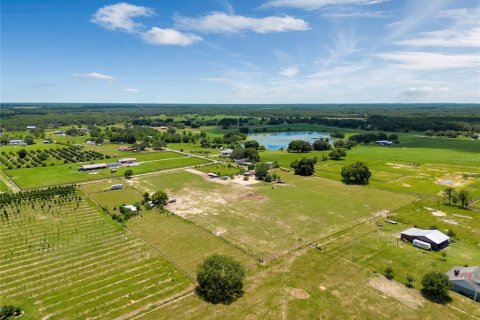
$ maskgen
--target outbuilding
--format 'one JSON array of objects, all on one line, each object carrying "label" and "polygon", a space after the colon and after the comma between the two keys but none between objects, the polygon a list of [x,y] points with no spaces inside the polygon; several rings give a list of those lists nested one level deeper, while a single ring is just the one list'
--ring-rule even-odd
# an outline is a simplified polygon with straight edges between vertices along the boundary
[{"label": "outbuilding", "polygon": [[455,266],[448,271],[447,275],[452,285],[452,290],[464,295],[472,298],[476,300],[480,301],[480,266],[470,267],[465,267]]},{"label": "outbuilding", "polygon": [[123,158],[118,160],[119,163],[125,166],[136,164],[136,158]]},{"label": "outbuilding", "polygon": [[97,163],[99,164],[95,164],[83,165],[78,168],[78,171],[90,171],[103,169],[107,168],[107,164],[105,163]]},{"label": "outbuilding", "polygon": [[419,240],[426,243],[430,244],[432,250],[440,250],[448,246],[450,242],[450,237],[437,230],[426,230],[415,228],[411,228],[404,231],[400,234],[401,239],[405,240],[409,242],[413,243],[414,240]]},{"label": "outbuilding", "polygon": [[393,145],[393,142],[392,141],[384,140],[380,140],[375,142],[378,144],[384,146],[388,146]]}]

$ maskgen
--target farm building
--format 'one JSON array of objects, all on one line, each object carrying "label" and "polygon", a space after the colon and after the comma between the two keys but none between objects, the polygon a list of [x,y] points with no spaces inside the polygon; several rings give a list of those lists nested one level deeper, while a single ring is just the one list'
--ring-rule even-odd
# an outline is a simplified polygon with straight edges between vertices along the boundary
[{"label": "farm building", "polygon": [[388,146],[393,145],[393,142],[392,141],[384,140],[380,140],[375,142],[378,144],[384,146]]},{"label": "farm building", "polygon": [[111,190],[115,190],[122,189],[123,187],[123,185],[121,184],[113,184],[110,188]]},{"label": "farm building", "polygon": [[121,158],[123,159],[119,159],[118,162],[122,165],[126,166],[136,164],[136,158]]},{"label": "farm building", "polygon": [[57,134],[62,134],[62,135],[66,133],[62,130],[57,130],[52,133]]},{"label": "farm building", "polygon": [[42,142],[45,144],[50,144],[54,142],[54,141],[50,139],[47,139]]},{"label": "farm building", "polygon": [[475,300],[480,301],[480,267],[463,267],[455,266],[448,271],[447,275],[452,285],[452,290],[464,295],[471,297]]},{"label": "farm building", "polygon": [[95,145],[96,144],[95,141],[87,140],[85,143],[88,145]]},{"label": "farm building", "polygon": [[10,140],[9,143],[11,145],[26,145],[26,144],[23,140],[19,139],[15,140]]},{"label": "farm building", "polygon": [[36,128],[36,126],[27,126],[27,128],[26,126],[27,130],[35,130]]},{"label": "farm building", "polygon": [[233,151],[232,149],[225,149],[220,151],[220,155],[225,156],[232,156],[230,155],[234,152]]},{"label": "farm building", "polygon": [[136,212],[138,210],[137,207],[136,207],[133,205],[125,205],[122,207],[133,212]]},{"label": "farm building", "polygon": [[113,162],[111,163],[106,163],[107,167],[111,169],[117,169],[123,166],[122,165],[122,164],[118,162]]},{"label": "farm building", "polygon": [[252,164],[252,162],[247,161],[249,160],[243,159],[238,159],[234,161],[236,162],[235,163],[240,165],[244,165],[247,166]]},{"label": "farm building", "polygon": [[107,168],[107,164],[105,163],[98,163],[100,164],[95,164],[83,165],[78,168],[78,171],[89,171],[103,169]]},{"label": "farm building", "polygon": [[219,177],[219,175],[214,173],[208,173],[207,175],[211,178],[215,178]]},{"label": "farm building", "polygon": [[400,233],[401,239],[406,240],[409,242],[413,243],[414,240],[419,240],[423,242],[427,243],[431,245],[431,249],[436,250],[440,250],[448,246],[450,242],[450,237],[437,230],[424,230],[416,228],[411,228]]}]

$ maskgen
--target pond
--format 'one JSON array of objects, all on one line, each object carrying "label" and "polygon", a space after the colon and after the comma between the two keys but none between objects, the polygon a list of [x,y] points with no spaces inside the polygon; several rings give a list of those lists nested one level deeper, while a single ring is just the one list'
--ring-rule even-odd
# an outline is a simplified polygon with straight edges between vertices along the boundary
[{"label": "pond", "polygon": [[273,150],[278,150],[282,148],[287,149],[289,142],[296,140],[303,140],[312,143],[316,140],[320,138],[328,138],[331,140],[329,132],[322,132],[300,131],[290,131],[288,132],[277,132],[255,133],[248,135],[248,140],[256,140],[260,145],[264,145],[266,149]]}]

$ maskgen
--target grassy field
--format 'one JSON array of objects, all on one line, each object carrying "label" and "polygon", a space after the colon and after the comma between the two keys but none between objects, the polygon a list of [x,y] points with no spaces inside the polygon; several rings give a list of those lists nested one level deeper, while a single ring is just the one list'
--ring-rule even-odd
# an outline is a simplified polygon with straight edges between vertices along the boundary
[{"label": "grassy field", "polygon": [[10,213],[8,221],[3,220],[0,224],[0,257],[1,261],[0,272],[2,279],[0,286],[0,295],[2,304],[17,304],[26,312],[24,319],[83,319],[90,318],[115,319],[129,315],[144,312],[144,307],[151,304],[155,305],[190,288],[191,281],[178,270],[151,249],[98,210],[86,197],[80,195],[83,199],[56,200],[48,202],[42,209],[42,202],[30,203],[16,207],[6,207]]},{"label": "grassy field", "polygon": [[[95,175],[90,172],[80,172],[76,169],[82,164],[71,164],[31,168],[14,169],[5,171],[14,181],[18,185],[22,188],[32,188],[58,184],[62,184],[73,183],[91,180],[118,177],[123,176],[125,171],[129,169],[133,170],[134,174],[139,174],[205,163],[205,160],[192,157],[186,157],[173,152],[150,152],[148,153],[136,154],[136,158],[141,163],[137,166],[131,167],[123,167],[113,172],[109,169],[98,170]],[[105,160],[99,160],[93,162],[96,163],[115,162],[116,158]]]},{"label": "grassy field", "polygon": [[152,310],[138,318],[142,320],[181,319],[290,319],[404,319],[410,320],[423,319],[474,319],[480,315],[480,308],[466,298],[452,293],[454,300],[451,305],[445,306],[429,302],[413,289],[409,289],[395,281],[391,282],[360,266],[333,255],[312,249],[306,249],[290,256],[282,261],[270,266],[258,269],[255,274],[247,276],[244,297],[230,305],[210,305],[194,296],[186,297],[180,301]]},{"label": "grassy field", "polygon": [[341,183],[317,177],[305,178],[283,174],[286,185],[276,186],[261,183],[251,187],[247,187],[233,183],[222,184],[206,180],[200,176],[187,172],[161,174],[145,177],[134,178],[132,182],[139,190],[151,192],[164,189],[177,198],[177,203],[167,206],[170,210],[202,226],[211,232],[219,235],[249,252],[262,258],[280,253],[301,242],[315,240],[337,230],[376,215],[384,211],[389,211],[411,202],[415,199],[407,195],[395,195],[390,193],[357,186],[347,186]]}]

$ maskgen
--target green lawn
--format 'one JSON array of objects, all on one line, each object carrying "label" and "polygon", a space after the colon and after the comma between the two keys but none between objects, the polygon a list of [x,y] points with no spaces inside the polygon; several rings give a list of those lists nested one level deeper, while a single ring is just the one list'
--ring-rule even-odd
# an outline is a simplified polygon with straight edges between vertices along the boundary
[{"label": "green lawn", "polygon": [[285,173],[279,173],[287,183],[286,185],[270,185],[261,183],[249,188],[234,184],[222,184],[205,180],[201,177],[187,172],[176,172],[136,178],[134,184],[142,191],[164,190],[176,197],[178,203],[172,206],[171,210],[202,226],[212,232],[256,255],[264,257],[280,252],[303,241],[313,241],[334,231],[355,223],[360,220],[370,217],[383,210],[392,210],[416,199],[407,195],[398,195],[361,186],[347,186],[342,183],[317,177],[304,178]]}]

